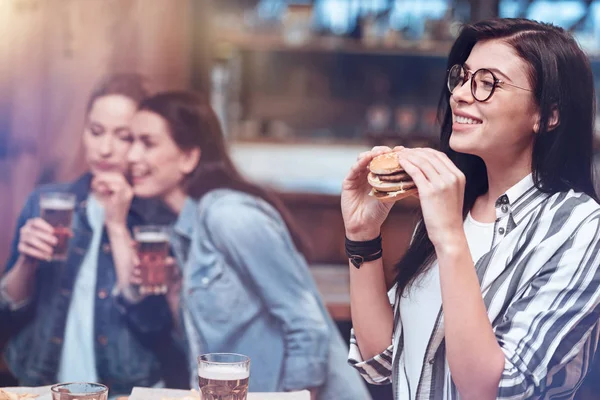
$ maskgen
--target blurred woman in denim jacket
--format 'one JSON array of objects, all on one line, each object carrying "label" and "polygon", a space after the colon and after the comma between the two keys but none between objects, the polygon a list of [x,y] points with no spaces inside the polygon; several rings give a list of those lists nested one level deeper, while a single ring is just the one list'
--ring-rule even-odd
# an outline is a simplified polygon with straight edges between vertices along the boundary
[{"label": "blurred woman in denim jacket", "polygon": [[[0,283],[0,307],[3,329],[17,324],[21,327],[8,345],[5,356],[10,370],[24,386],[48,385],[60,381],[82,381],[101,382],[109,386],[111,394],[129,394],[133,386],[152,386],[162,377],[156,353],[149,346],[161,336],[154,324],[145,324],[146,314],[170,316],[164,297],[154,296],[133,304],[117,294],[128,294],[131,271],[129,226],[169,219],[169,214],[154,213],[155,207],[147,201],[133,200],[133,191],[124,176],[128,166],[126,156],[132,142],[129,124],[141,100],[147,95],[142,77],[134,74],[120,74],[108,77],[96,87],[89,100],[83,135],[83,145],[90,171],[72,183],[44,185],[36,189],[30,196],[19,218],[10,257]],[[57,240],[52,227],[40,217],[40,194],[49,192],[66,192],[76,196],[71,237],[66,261],[51,261]],[[94,187],[103,187],[103,195],[94,194]]]},{"label": "blurred woman in denim jacket", "polygon": [[[234,166],[228,154],[217,118],[205,97],[185,92],[169,92],[154,96],[142,102],[132,121],[133,144],[129,153],[135,196],[159,198],[179,216],[174,228],[172,246],[182,273],[182,289],[177,313],[186,339],[191,371],[196,371],[196,356],[202,353],[217,352],[243,353],[251,358],[250,390],[270,392],[310,389],[315,399],[368,399],[369,395],[359,378],[346,363],[347,348],[323,305],[301,251],[301,246],[287,213],[275,196],[243,179]],[[194,387],[197,378],[195,372],[191,379]]]}]

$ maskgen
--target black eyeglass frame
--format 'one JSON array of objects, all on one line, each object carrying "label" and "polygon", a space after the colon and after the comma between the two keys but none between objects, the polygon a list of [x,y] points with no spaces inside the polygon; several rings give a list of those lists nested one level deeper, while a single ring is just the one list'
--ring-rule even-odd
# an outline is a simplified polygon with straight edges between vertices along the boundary
[{"label": "black eyeglass frame", "polygon": [[[497,86],[501,84],[513,87],[530,92],[533,92],[533,90],[521,87],[507,82],[503,80],[498,79],[493,72],[488,69],[484,68],[479,69],[473,72],[465,68],[463,64],[454,64],[451,68],[447,70],[447,87],[451,95],[453,91],[450,88],[450,78],[452,70],[456,67],[461,68],[464,73],[463,81],[461,85],[462,88],[467,81],[471,80],[471,94],[476,101],[481,102],[485,102],[489,100],[492,96],[496,90]],[[479,99],[475,96],[475,82],[472,78],[481,71],[486,72],[492,76],[493,80],[493,84],[492,89],[487,97],[483,100]],[[454,89],[455,89],[459,86],[457,85]]]}]

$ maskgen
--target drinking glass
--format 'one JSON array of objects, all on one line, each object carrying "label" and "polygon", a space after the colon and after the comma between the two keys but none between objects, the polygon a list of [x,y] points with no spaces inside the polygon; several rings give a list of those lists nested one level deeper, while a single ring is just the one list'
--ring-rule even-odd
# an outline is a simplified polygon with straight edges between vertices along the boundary
[{"label": "drinking glass", "polygon": [[55,400],[108,400],[108,388],[102,384],[82,382],[77,382],[75,383],[64,383],[55,385],[51,387],[52,399]]},{"label": "drinking glass", "polygon": [[137,243],[137,251],[140,264],[140,278],[141,282],[140,289],[140,294],[164,294],[167,290],[167,285],[169,277],[166,262],[169,252],[169,228],[166,226],[154,225],[134,226],[134,238]]},{"label": "drinking glass", "polygon": [[247,396],[250,368],[250,358],[241,354],[225,353],[211,353],[198,356],[198,374],[199,386],[203,400],[246,400]]},{"label": "drinking glass", "polygon": [[40,206],[41,218],[50,224],[54,229],[54,234],[56,235],[58,242],[54,249],[52,261],[64,261],[67,257],[68,245],[71,234],[71,228],[76,199],[75,195],[71,193],[53,192],[40,194]]}]

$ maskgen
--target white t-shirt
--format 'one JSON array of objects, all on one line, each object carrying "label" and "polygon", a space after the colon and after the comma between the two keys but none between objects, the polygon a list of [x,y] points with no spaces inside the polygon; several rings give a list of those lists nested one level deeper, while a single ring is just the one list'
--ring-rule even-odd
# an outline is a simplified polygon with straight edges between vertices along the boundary
[{"label": "white t-shirt", "polygon": [[57,378],[59,382],[98,382],[95,354],[94,339],[94,310],[98,262],[98,254],[103,230],[104,218],[104,211],[102,207],[94,197],[90,195],[87,202],[87,217],[93,232],[92,238],[85,257],[75,280],[68,312],[62,351]]},{"label": "white t-shirt", "polygon": [[[430,336],[434,329],[435,322],[442,305],[442,301],[438,263],[434,262],[433,266],[416,283],[415,289],[409,291],[400,301],[400,316],[403,323],[405,374],[400,374],[401,379],[405,378],[407,382],[400,382],[398,388],[405,388],[410,394],[410,399],[414,400],[415,398],[426,351]],[[470,212],[464,222],[464,230],[471,254],[474,263],[490,250],[493,239],[494,229],[494,223],[481,223],[472,219]],[[407,394],[398,398],[408,398]]]}]

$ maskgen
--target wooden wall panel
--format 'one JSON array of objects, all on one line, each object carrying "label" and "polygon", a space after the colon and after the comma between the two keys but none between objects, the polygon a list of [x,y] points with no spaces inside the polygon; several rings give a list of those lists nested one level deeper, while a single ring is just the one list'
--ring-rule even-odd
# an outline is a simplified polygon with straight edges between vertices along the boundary
[{"label": "wooden wall panel", "polygon": [[100,77],[108,72],[137,71],[147,76],[154,90],[189,87],[190,75],[190,32],[192,2],[205,2],[201,0],[1,0],[0,5],[0,138],[0,148],[3,143],[9,148],[5,157],[0,150],[0,220],[3,226],[0,235],[0,270],[3,269],[16,217],[30,191],[41,180],[63,181],[72,179],[84,171],[80,142],[85,104],[90,90]]},{"label": "wooden wall panel", "polygon": [[[347,265],[344,244],[344,227],[340,207],[340,196],[292,193],[281,193],[280,196],[285,204],[290,210],[298,227],[309,239],[312,249],[310,256],[310,262],[318,264],[334,264]],[[418,203],[416,199],[410,198],[395,204],[382,228],[383,246],[384,250],[383,257],[384,264],[391,267],[399,260],[406,250],[410,241],[417,219]]]}]

